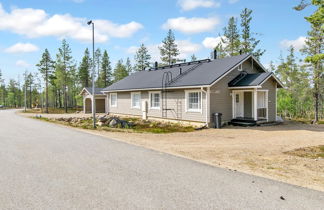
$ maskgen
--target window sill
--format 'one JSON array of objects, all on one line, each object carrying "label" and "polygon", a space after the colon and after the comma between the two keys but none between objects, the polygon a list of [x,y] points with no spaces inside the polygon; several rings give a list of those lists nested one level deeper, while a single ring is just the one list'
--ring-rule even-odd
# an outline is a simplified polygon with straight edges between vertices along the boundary
[{"label": "window sill", "polygon": [[153,110],[160,110],[160,107],[151,107],[148,109]]},{"label": "window sill", "polygon": [[185,112],[201,113],[202,113],[202,110],[200,109],[189,109]]}]

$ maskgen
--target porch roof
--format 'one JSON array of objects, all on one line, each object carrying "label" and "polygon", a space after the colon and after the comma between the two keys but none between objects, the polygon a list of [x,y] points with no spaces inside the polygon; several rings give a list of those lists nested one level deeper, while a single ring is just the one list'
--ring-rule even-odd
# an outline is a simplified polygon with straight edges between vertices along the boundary
[{"label": "porch roof", "polygon": [[243,72],[231,81],[228,84],[229,87],[254,87],[262,85],[263,83],[271,77],[275,77],[274,78],[278,83],[280,88],[282,85],[280,81],[276,78],[272,72],[259,73],[249,74],[245,72]]},{"label": "porch roof", "polygon": [[[94,95],[92,93],[92,87],[87,87],[83,88],[80,94],[81,95],[85,92],[86,92],[90,95]],[[101,91],[105,88],[95,88],[95,95],[104,95]]]}]

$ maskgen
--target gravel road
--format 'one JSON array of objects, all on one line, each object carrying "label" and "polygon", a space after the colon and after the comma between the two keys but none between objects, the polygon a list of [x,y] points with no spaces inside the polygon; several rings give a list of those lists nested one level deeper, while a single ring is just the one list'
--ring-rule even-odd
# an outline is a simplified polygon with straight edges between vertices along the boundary
[{"label": "gravel road", "polygon": [[0,110],[0,209],[313,209],[323,209],[324,193],[271,180],[202,164],[197,162],[150,150],[49,123],[23,117],[16,115],[14,110]]}]

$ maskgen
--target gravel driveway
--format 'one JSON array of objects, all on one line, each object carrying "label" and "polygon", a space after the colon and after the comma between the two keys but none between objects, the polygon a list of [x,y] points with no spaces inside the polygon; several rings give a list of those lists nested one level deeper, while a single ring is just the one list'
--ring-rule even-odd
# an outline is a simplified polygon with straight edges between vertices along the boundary
[{"label": "gravel driveway", "polygon": [[319,209],[323,208],[324,193],[250,175],[209,166],[189,160],[135,146],[48,123],[15,115],[13,110],[0,111],[0,209]]}]

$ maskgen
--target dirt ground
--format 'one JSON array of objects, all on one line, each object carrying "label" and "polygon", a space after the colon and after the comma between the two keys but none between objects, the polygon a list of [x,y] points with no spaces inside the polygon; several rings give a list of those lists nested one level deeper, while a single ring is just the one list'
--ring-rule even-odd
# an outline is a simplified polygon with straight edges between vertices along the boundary
[{"label": "dirt ground", "polygon": [[263,127],[228,127],[221,129],[209,129],[187,133],[158,134],[142,133],[129,133],[82,130],[84,131],[152,149],[191,159],[216,166],[226,168],[273,179],[289,183],[322,191],[324,191],[324,159],[320,158],[314,159],[285,154],[285,152],[304,147],[324,145],[324,125],[310,125],[292,122],[287,122],[282,125]]}]

